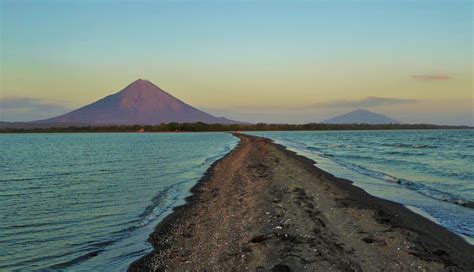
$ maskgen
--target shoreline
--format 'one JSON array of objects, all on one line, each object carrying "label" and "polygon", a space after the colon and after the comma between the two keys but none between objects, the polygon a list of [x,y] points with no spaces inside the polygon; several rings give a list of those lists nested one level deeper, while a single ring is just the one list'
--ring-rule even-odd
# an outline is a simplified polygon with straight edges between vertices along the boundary
[{"label": "shoreline", "polygon": [[[440,226],[445,228],[436,218],[432,216],[428,213],[417,207],[409,205],[403,205],[402,203],[403,206],[412,212],[417,214],[423,217]],[[448,230],[454,234],[455,234],[461,238],[467,243],[473,246],[474,246],[474,238],[455,232],[448,229]]]},{"label": "shoreline", "polygon": [[246,135],[234,134],[241,142],[222,158],[214,162],[199,181],[191,190],[192,195],[186,198],[186,204],[175,208],[171,214],[158,224],[149,239],[155,250],[132,263],[129,271],[147,271],[182,268],[189,269],[219,269],[242,268],[284,271],[324,269],[349,270],[385,269],[390,271],[416,269],[470,271],[474,266],[474,261],[468,257],[474,255],[474,247],[458,235],[400,204],[371,196],[348,180],[339,178],[314,166],[315,162],[265,138]]},{"label": "shoreline", "polygon": [[[12,134],[72,134],[85,133],[89,134],[94,133],[134,133],[147,134],[165,133],[163,134],[172,133],[234,133],[235,129],[223,130],[195,130],[167,131],[146,131],[124,130],[113,130],[109,131],[97,130],[99,131],[87,130],[74,131],[68,130],[60,130],[40,129],[33,129],[31,130],[23,129],[12,131],[8,128],[0,128],[0,135],[3,134],[7,135]],[[274,132],[278,131],[299,132],[314,132],[320,131],[324,132],[335,131],[401,131],[433,130],[437,131],[448,130],[474,130],[474,127],[469,127],[453,128],[447,127],[449,128],[376,128],[364,129],[360,128],[354,129],[337,129],[333,130],[329,129],[321,129],[281,130],[239,130],[244,133],[247,132],[257,132],[261,131]]]},{"label": "shoreline", "polygon": [[[318,167],[316,161],[299,154],[297,151],[290,150],[285,146],[283,144],[275,143],[271,138],[261,137],[269,140],[274,144],[285,150],[285,151],[292,152],[297,156],[300,156],[307,159],[312,162],[317,169],[322,172],[326,175],[331,179],[337,180],[345,182],[349,182],[351,186],[358,188],[371,197],[381,200],[390,202],[397,205],[400,205],[405,208],[411,212],[416,214],[424,218],[454,234],[462,239],[467,243],[474,246],[474,238],[464,235],[460,234],[448,229],[441,224],[438,220],[426,212],[425,212],[419,208],[414,206],[406,205],[393,201],[372,195],[367,192],[361,187],[355,184],[354,181],[334,176],[333,174],[322,169]],[[259,137],[261,136],[257,136],[255,137]]]},{"label": "shoreline", "polygon": [[[474,246],[474,238],[455,231],[451,230],[444,226],[434,217],[428,213],[419,208],[415,206],[404,204],[385,198],[381,197],[368,193],[364,187],[359,185],[351,179],[347,179],[352,185],[360,188],[370,195],[376,198],[393,202],[402,205],[411,211],[447,229],[451,232],[457,235],[470,244]],[[261,137],[267,139],[271,141],[276,145],[280,145],[288,151],[293,152],[297,155],[307,158],[313,161],[316,167],[323,171],[327,172],[330,175],[335,176],[334,174],[319,167],[315,160],[307,156],[299,150],[295,148],[289,148],[284,145],[285,144],[266,137],[262,136],[256,136]],[[463,205],[459,205],[466,208],[471,208],[471,206]],[[460,204],[455,204],[451,202],[447,202],[456,205]],[[344,179],[343,177],[339,179]]]}]

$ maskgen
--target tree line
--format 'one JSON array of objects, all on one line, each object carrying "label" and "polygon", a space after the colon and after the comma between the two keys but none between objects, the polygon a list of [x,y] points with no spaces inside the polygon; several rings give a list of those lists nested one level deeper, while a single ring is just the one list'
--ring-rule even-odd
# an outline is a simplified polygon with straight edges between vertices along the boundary
[{"label": "tree line", "polygon": [[452,126],[442,125],[420,124],[325,124],[318,123],[298,124],[269,124],[265,123],[249,124],[208,124],[200,122],[194,123],[169,123],[157,125],[118,125],[96,126],[75,126],[59,127],[37,128],[6,128],[0,129],[0,133],[62,133],[85,132],[221,132],[244,131],[318,131],[341,130],[397,130],[420,129],[471,129],[474,127],[464,126]]}]

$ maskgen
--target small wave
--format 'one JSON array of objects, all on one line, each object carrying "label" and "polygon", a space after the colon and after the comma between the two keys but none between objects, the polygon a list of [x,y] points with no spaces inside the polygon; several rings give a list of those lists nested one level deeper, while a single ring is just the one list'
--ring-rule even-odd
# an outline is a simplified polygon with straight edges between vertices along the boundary
[{"label": "small wave", "polygon": [[315,151],[319,152],[321,150],[319,148],[308,146],[310,147],[306,147],[306,149],[311,151]]},{"label": "small wave", "polygon": [[345,145],[341,144],[328,144],[328,147],[347,147]]},{"label": "small wave", "polygon": [[434,145],[421,145],[413,144],[395,143],[390,143],[388,144],[382,144],[382,146],[393,147],[410,148],[420,149],[427,148],[438,148],[438,146]]},{"label": "small wave", "polygon": [[458,155],[460,157],[458,158],[465,159],[474,159],[474,154],[462,154]]},{"label": "small wave", "polygon": [[430,145],[414,145],[411,147],[416,148],[438,148],[438,146]]},{"label": "small wave", "polygon": [[85,261],[89,259],[98,255],[103,251],[103,249],[101,250],[97,250],[86,253],[82,255],[71,260],[56,264],[49,267],[49,269],[56,270],[61,270],[65,269],[69,267]]},{"label": "small wave", "polygon": [[159,193],[152,199],[151,204],[147,207],[145,209],[138,217],[140,224],[134,228],[139,228],[149,224],[158,218],[163,214],[170,209],[175,206],[181,194],[179,190],[179,186],[184,183],[188,182],[190,181],[181,181],[167,187]]},{"label": "small wave", "polygon": [[411,156],[421,156],[428,155],[425,153],[416,153],[400,151],[387,151],[383,153],[387,154],[392,155]]},{"label": "small wave", "polygon": [[201,166],[207,166],[213,163],[217,160],[223,157],[233,149],[234,145],[235,144],[231,144],[227,145],[220,151],[214,156],[209,157],[205,159]]},{"label": "small wave", "polygon": [[201,166],[205,166],[211,164],[215,161],[221,158],[222,156],[220,155],[216,155],[218,156],[214,156],[206,158],[204,161],[201,165]]},{"label": "small wave", "polygon": [[315,147],[314,147],[309,146],[305,147],[305,150],[310,152],[311,153],[312,153],[316,154],[321,157],[328,158],[333,157],[333,155],[329,153],[325,152],[323,152],[319,149]]},{"label": "small wave", "polygon": [[373,156],[367,156],[359,154],[342,154],[338,156],[340,157],[349,160],[360,160],[369,161],[378,160],[381,159]]},{"label": "small wave", "polygon": [[[280,141],[276,141],[276,143],[292,148],[299,149],[303,150],[308,148],[308,146],[306,144],[297,142],[287,139],[286,140]],[[309,146],[310,147],[316,149],[316,148]]]},{"label": "small wave", "polygon": [[360,174],[381,180],[388,182],[395,183],[399,184],[411,190],[413,190],[423,195],[440,201],[449,202],[458,205],[470,208],[474,208],[474,202],[469,200],[464,199],[446,192],[443,192],[426,185],[416,182],[396,177],[379,171],[371,170],[359,165],[351,163],[338,161],[337,163],[343,166]]},{"label": "small wave", "polygon": [[156,195],[151,201],[150,205],[146,207],[144,211],[135,219],[131,221],[133,225],[115,232],[111,233],[111,240],[85,244],[83,248],[87,252],[77,258],[50,266],[49,269],[65,269],[94,257],[95,257],[105,250],[106,247],[119,241],[129,236],[133,232],[155,221],[166,212],[175,206],[180,197],[181,193],[179,188],[181,184],[188,182],[189,181],[181,181],[167,187]]}]

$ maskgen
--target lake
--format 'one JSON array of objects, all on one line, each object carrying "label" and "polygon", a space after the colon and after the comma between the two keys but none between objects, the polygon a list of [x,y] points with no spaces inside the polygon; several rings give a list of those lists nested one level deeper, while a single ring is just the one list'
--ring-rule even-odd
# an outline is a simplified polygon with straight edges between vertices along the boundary
[{"label": "lake", "polygon": [[35,270],[39,269],[94,270],[125,270],[131,262],[151,251],[151,247],[146,241],[158,221],[171,212],[173,207],[183,204],[185,197],[211,164],[229,152],[239,140],[226,133],[163,133],[159,134],[137,133],[85,133],[81,134],[0,134],[0,159],[0,270]]}]

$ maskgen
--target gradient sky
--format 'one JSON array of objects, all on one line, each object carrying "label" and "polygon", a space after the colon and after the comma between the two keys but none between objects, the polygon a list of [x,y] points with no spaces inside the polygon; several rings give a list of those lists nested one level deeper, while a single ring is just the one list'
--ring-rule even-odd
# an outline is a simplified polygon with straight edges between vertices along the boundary
[{"label": "gradient sky", "polygon": [[10,121],[34,120],[53,116],[92,102],[120,90],[138,78],[148,79],[187,103],[214,114],[250,122],[315,122],[358,108],[368,109],[408,123],[474,124],[473,99],[472,0],[423,1],[167,1],[1,0],[1,82],[0,119]]}]

